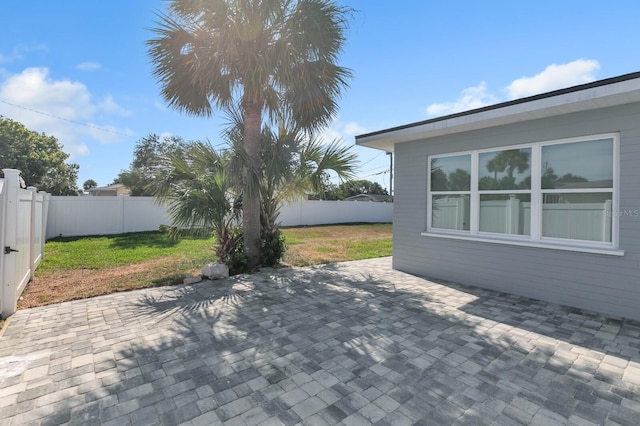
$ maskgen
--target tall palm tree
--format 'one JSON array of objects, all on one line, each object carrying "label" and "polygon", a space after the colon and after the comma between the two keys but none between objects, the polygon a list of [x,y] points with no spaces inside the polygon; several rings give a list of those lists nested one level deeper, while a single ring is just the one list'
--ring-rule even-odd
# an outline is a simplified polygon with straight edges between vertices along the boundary
[{"label": "tall palm tree", "polygon": [[208,116],[216,109],[237,106],[243,113],[243,148],[250,163],[245,172],[245,185],[243,199],[243,222],[245,245],[250,267],[257,267],[259,260],[260,219],[260,197],[257,180],[260,158],[261,131],[263,115],[275,121],[285,117],[303,129],[313,131],[327,124],[336,113],[338,96],[352,74],[349,70],[336,64],[344,42],[350,10],[330,0],[169,0],[168,13],[160,15],[158,27],[153,30],[157,37],[148,41],[149,54],[154,66],[154,74],[162,86],[162,95],[170,106],[193,115]]},{"label": "tall palm tree", "polygon": [[[309,135],[290,122],[283,121],[275,128],[264,125],[261,135],[260,167],[257,171],[257,179],[261,200],[261,227],[263,233],[271,233],[278,227],[277,222],[281,202],[302,198],[306,192],[323,193],[325,189],[323,185],[325,176],[332,174],[342,181],[350,181],[354,177],[358,156],[350,151],[350,147],[343,145],[339,139],[326,143],[314,135]],[[243,117],[236,109],[228,111],[229,123],[224,135],[231,146],[236,147],[242,144]],[[249,161],[241,150],[233,149],[235,161],[230,163],[230,173],[238,178],[241,176],[242,165]]]}]

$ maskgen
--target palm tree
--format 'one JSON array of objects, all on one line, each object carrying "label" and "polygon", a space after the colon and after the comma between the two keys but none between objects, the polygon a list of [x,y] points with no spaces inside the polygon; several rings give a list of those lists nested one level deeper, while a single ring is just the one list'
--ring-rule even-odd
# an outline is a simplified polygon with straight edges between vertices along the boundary
[{"label": "palm tree", "polygon": [[354,176],[357,156],[350,152],[349,147],[342,145],[339,140],[335,140],[328,144],[324,144],[316,137],[306,137],[300,130],[291,130],[281,126],[276,133],[267,129],[263,132],[268,142],[263,145],[262,162],[263,166],[260,182],[262,201],[262,230],[271,234],[278,226],[279,205],[283,202],[302,197],[306,192],[320,193],[324,194],[323,178],[332,172],[342,181],[350,181]]},{"label": "palm tree", "polygon": [[[350,147],[343,145],[339,139],[326,144],[318,137],[306,134],[303,130],[289,122],[283,121],[274,129],[268,126],[263,126],[259,168],[257,175],[257,180],[261,203],[261,233],[271,233],[276,230],[280,203],[301,198],[307,192],[324,193],[324,178],[332,173],[342,182],[350,181],[355,175],[357,155],[349,151]],[[231,174],[240,180],[242,176],[242,166],[249,161],[241,149],[236,149],[242,142],[243,116],[237,109],[228,110],[229,123],[224,136],[233,148],[235,161],[230,164]]]},{"label": "palm tree", "polygon": [[[233,261],[236,242],[234,229],[239,217],[237,208],[242,204],[238,173],[245,161],[243,152],[231,149],[218,152],[208,143],[195,143],[182,153],[174,153],[162,158],[156,170],[155,195],[161,203],[166,204],[173,224],[172,233],[178,235],[185,231],[207,235],[213,230],[217,240],[216,254],[219,261],[226,263]],[[304,134],[281,127],[276,132],[265,126],[261,135],[265,140],[262,145],[258,184],[261,197],[260,216],[262,237],[269,239],[279,235],[278,215],[281,203],[300,197],[307,191],[317,191],[317,176],[332,171],[342,180],[352,179],[355,168],[356,156],[337,141],[325,146],[317,138],[303,139]],[[231,130],[228,134],[232,146],[239,133]]]},{"label": "palm tree", "polygon": [[502,151],[486,163],[487,171],[494,173],[494,178],[497,182],[497,173],[506,171],[509,179],[513,178],[514,171],[521,173],[529,169],[529,159],[530,153],[526,150],[512,149],[508,150]]},{"label": "palm tree", "polygon": [[501,153],[497,155],[487,162],[486,167],[488,172],[494,172],[494,178],[495,182],[498,182],[497,174],[504,172],[507,166],[505,158]]},{"label": "palm tree", "polygon": [[166,205],[169,216],[173,225],[170,232],[172,237],[178,236],[185,232],[206,237],[210,236],[212,229],[216,237],[216,254],[220,262],[227,263],[231,251],[236,242],[233,235],[233,229],[239,218],[239,193],[236,188],[229,169],[230,157],[217,152],[209,143],[196,142],[183,152],[170,153],[160,159],[156,169],[157,175],[154,187],[154,194],[158,201]]},{"label": "palm tree", "polygon": [[348,69],[338,66],[336,62],[344,44],[348,18],[351,10],[328,0],[170,0],[167,14],[160,15],[159,27],[153,30],[157,37],[148,41],[150,57],[154,66],[154,74],[162,86],[162,95],[171,107],[193,115],[210,116],[214,109],[237,107],[243,114],[243,149],[250,163],[245,171],[243,217],[245,247],[251,268],[258,266],[260,230],[260,193],[256,190],[260,164],[262,118],[266,115],[273,123],[284,117],[306,131],[314,131],[327,124],[336,114],[338,96],[352,74]]}]

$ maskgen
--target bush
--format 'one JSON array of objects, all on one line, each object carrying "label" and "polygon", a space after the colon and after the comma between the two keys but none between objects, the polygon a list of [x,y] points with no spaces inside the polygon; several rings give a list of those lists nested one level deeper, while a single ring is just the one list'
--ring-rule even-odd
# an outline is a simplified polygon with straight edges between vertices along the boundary
[{"label": "bush", "polygon": [[[222,238],[218,241],[216,252],[219,262],[226,264],[229,268],[230,275],[235,275],[248,272],[248,258],[244,250],[242,227],[233,227],[223,234]],[[260,254],[262,266],[271,267],[277,265],[284,255],[286,248],[285,238],[279,229],[274,232],[262,234],[260,244]]]},{"label": "bush", "polygon": [[241,227],[234,227],[225,232],[223,237],[219,239],[216,253],[220,262],[226,264],[229,268],[230,275],[235,275],[248,272],[248,258],[244,251],[243,238],[243,233]]},{"label": "bush", "polygon": [[169,225],[161,224],[160,223],[158,230],[161,233],[169,233],[172,231],[173,227]]},{"label": "bush", "polygon": [[261,263],[263,266],[272,267],[278,264],[284,255],[287,247],[286,246],[285,237],[278,228],[274,232],[268,233],[264,233],[261,235],[260,250]]}]

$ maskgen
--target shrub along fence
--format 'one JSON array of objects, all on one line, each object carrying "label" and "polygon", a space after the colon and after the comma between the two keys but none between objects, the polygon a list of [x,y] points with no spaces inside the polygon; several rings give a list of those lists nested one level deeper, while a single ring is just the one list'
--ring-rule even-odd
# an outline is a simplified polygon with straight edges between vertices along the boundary
[{"label": "shrub along fence", "polygon": [[[104,235],[157,230],[160,225],[170,225],[170,220],[165,207],[157,204],[153,197],[96,197],[92,196],[74,197],[52,196],[50,205],[46,238],[63,236]],[[345,223],[391,223],[393,218],[393,203],[387,203],[352,201],[304,201],[286,203],[281,206],[280,221],[282,226],[300,226]]]},{"label": "shrub along fence", "polygon": [[20,171],[12,169],[3,169],[4,179],[0,179],[0,285],[0,316],[5,317],[15,313],[17,306],[17,301],[27,284],[33,277],[35,269],[43,258],[47,219],[48,204],[50,196],[32,187],[25,189],[20,188]]}]

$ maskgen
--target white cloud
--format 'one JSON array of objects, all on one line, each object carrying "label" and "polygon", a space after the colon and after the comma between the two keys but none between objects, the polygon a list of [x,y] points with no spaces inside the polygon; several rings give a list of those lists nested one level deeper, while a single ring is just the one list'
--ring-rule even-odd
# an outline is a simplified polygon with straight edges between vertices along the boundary
[{"label": "white cloud", "polygon": [[135,132],[129,129],[123,129],[110,125],[91,123],[86,123],[86,134],[92,138],[103,144],[118,143],[124,137],[131,138],[135,136]]},{"label": "white cloud", "polygon": [[596,80],[595,73],[601,67],[597,60],[580,59],[564,64],[554,64],[547,66],[545,70],[531,77],[523,77],[515,80],[501,91],[507,94],[508,99],[502,99],[488,90],[487,85],[484,81],[477,86],[468,88],[463,90],[457,100],[452,102],[436,103],[429,105],[426,111],[429,116],[441,116],[474,109],[505,101],[534,95],[590,82]]},{"label": "white cloud", "polygon": [[426,111],[428,115],[432,116],[439,115],[446,115],[478,108],[498,102],[498,98],[489,92],[486,82],[482,81],[478,86],[471,87],[463,90],[457,100],[452,102],[439,103],[435,103],[428,106]]},{"label": "white cloud", "polygon": [[11,52],[13,53],[8,55],[1,53],[0,54],[0,64],[4,63],[8,63],[11,62],[17,58],[13,52]]},{"label": "white cloud", "polygon": [[112,96],[108,95],[104,100],[100,102],[98,106],[101,112],[111,115],[126,116],[131,116],[132,112],[122,107],[115,102]]},{"label": "white cloud", "polygon": [[86,141],[91,139],[104,143],[117,142],[123,134],[130,135],[131,131],[92,122],[98,114],[109,115],[123,115],[127,112],[110,97],[99,103],[95,103],[88,88],[80,82],[67,80],[55,80],[50,77],[48,68],[28,68],[18,74],[10,75],[0,82],[0,98],[7,103],[0,103],[0,114],[23,124],[29,129],[56,137],[72,157],[88,155],[89,151]]},{"label": "white cloud", "polygon": [[317,136],[323,143],[328,144],[337,140],[343,143],[351,144],[353,141],[355,136],[366,132],[366,129],[355,122],[350,122],[344,123],[337,119],[336,119],[331,123]]},{"label": "white cloud", "polygon": [[366,129],[358,124],[359,123],[352,122],[348,122],[350,123],[345,124],[343,128],[344,134],[347,136],[354,136],[354,137],[361,134],[366,133]]},{"label": "white cloud", "polygon": [[98,70],[101,68],[101,64],[96,62],[84,62],[79,64],[75,67],[79,70],[86,71],[93,71]]},{"label": "white cloud", "polygon": [[14,47],[9,54],[0,53],[0,64],[5,63],[10,63],[24,58],[25,54],[34,51],[43,51],[48,49],[45,45],[39,44],[41,45],[27,46],[23,45],[19,45]]},{"label": "white cloud", "polygon": [[582,84],[591,82],[595,80],[595,72],[600,68],[600,64],[596,60],[579,59],[572,62],[564,64],[553,64],[546,67],[545,70],[532,77],[523,77],[513,81],[506,89],[509,99],[515,99]]}]

